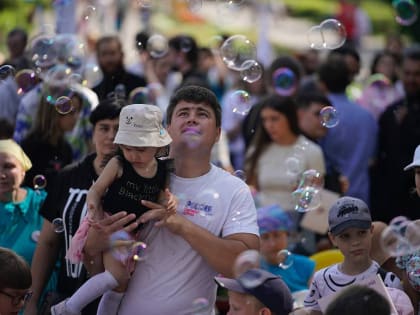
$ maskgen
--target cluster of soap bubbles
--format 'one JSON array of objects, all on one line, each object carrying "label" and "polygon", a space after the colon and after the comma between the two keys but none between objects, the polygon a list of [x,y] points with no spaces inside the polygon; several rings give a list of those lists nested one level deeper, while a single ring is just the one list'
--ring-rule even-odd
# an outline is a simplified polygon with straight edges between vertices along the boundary
[{"label": "cluster of soap bubbles", "polygon": [[309,29],[307,36],[309,42],[310,48],[315,49],[327,49],[332,50],[336,49],[340,47],[345,43],[346,39],[346,31],[344,25],[339,21],[335,19],[326,19],[319,25],[314,26]]},{"label": "cluster of soap bubbles", "polygon": [[384,229],[381,235],[381,243],[384,250],[394,257],[401,256],[413,253],[420,250],[420,220],[411,221],[407,218],[402,216],[397,216],[390,222],[389,226]]},{"label": "cluster of soap bubbles", "polygon": [[415,1],[413,0],[393,0],[392,5],[394,9],[396,17],[396,22],[400,24],[400,25],[407,26],[411,25],[417,20],[418,16],[418,7]]},{"label": "cluster of soap bubbles", "polygon": [[323,177],[317,170],[311,169],[302,173],[300,181],[296,190],[292,194],[293,200],[295,205],[294,209],[299,212],[306,212],[318,209],[321,204],[321,189],[323,186]]},{"label": "cluster of soap bubbles", "polygon": [[242,79],[249,83],[257,82],[261,77],[263,72],[261,65],[256,61],[257,53],[256,45],[245,36],[243,35],[233,35],[224,41],[220,48],[220,56],[227,67],[232,70],[239,72]]}]

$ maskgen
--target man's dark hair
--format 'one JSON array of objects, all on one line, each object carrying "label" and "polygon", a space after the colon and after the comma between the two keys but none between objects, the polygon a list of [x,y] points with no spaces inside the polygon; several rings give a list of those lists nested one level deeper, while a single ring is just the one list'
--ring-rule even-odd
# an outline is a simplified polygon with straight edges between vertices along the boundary
[{"label": "man's dark hair", "polygon": [[171,38],[168,43],[169,47],[175,50],[175,51],[179,52],[183,51],[184,47],[184,46],[188,47],[188,51],[185,51],[186,55],[186,58],[190,64],[191,63],[194,68],[197,64],[198,60],[198,46],[195,39],[192,37],[188,35],[178,35],[176,36]]},{"label": "man's dark hair", "polygon": [[344,45],[339,48],[331,51],[331,54],[338,54],[344,56],[350,56],[360,63],[360,55],[358,51],[353,46],[349,45]]},{"label": "man's dark hair", "polygon": [[9,139],[13,138],[14,128],[13,124],[7,119],[3,117],[1,118],[0,119],[0,139]]},{"label": "man's dark hair", "polygon": [[119,117],[122,108],[124,104],[119,100],[111,99],[107,99],[100,102],[91,113],[89,119],[89,120],[93,126],[95,126],[97,122],[102,120],[109,119],[114,119]]},{"label": "man's dark hair", "polygon": [[166,119],[168,125],[171,123],[173,112],[177,104],[182,101],[190,102],[196,104],[203,103],[209,105],[213,110],[215,115],[216,121],[216,126],[219,127],[221,126],[221,107],[219,103],[215,94],[210,90],[206,88],[200,86],[192,85],[188,85],[179,89],[174,93],[169,102],[167,109]]},{"label": "man's dark hair", "polygon": [[7,34],[7,38],[9,38],[17,35],[21,37],[21,39],[24,44],[24,46],[26,46],[28,37],[27,33],[24,29],[20,28],[14,28]]},{"label": "man's dark hair", "polygon": [[334,93],[343,93],[350,82],[350,74],[347,66],[343,56],[337,54],[333,54],[328,57],[326,61],[322,63],[318,71],[319,80],[324,83],[329,92]]},{"label": "man's dark hair", "polygon": [[296,99],[297,107],[303,109],[307,109],[313,103],[323,104],[326,106],[332,106],[331,102],[330,101],[323,93],[316,91],[301,91],[298,95]]}]

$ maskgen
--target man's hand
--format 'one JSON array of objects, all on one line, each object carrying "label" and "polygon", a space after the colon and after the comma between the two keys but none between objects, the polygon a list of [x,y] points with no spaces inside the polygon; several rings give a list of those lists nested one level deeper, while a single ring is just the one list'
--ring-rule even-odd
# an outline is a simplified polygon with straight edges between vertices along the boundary
[{"label": "man's hand", "polygon": [[182,216],[173,211],[168,209],[167,207],[160,204],[156,203],[150,201],[142,200],[142,204],[147,207],[151,209],[140,216],[139,220],[141,223],[145,223],[154,220],[156,221],[155,226],[157,227],[161,227],[166,226],[171,232],[175,234],[179,234],[185,224],[189,224],[190,222]]},{"label": "man's hand", "polygon": [[91,256],[95,256],[109,249],[109,241],[111,234],[112,234],[120,230],[124,230],[128,232],[131,232],[138,227],[138,223],[134,221],[136,218],[135,214],[131,214],[127,215],[126,211],[122,211],[92,223],[91,227],[88,232],[88,236],[84,250],[87,253]]}]

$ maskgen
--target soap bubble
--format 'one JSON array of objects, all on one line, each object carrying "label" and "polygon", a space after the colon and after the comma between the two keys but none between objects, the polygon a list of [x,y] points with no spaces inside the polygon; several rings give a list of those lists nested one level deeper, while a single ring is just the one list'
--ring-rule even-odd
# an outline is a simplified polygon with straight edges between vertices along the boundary
[{"label": "soap bubble", "polygon": [[64,231],[64,224],[62,219],[60,218],[56,218],[54,219],[53,219],[52,223],[54,231],[54,232],[59,233],[65,232]]},{"label": "soap bubble", "polygon": [[292,253],[288,250],[287,249],[283,249],[278,252],[277,257],[278,262],[278,266],[283,269],[287,269],[291,267],[292,266],[294,262]]},{"label": "soap bubble", "polygon": [[167,39],[163,35],[157,34],[151,35],[147,42],[146,48],[150,55],[154,58],[160,58],[164,56],[168,53],[169,48]]},{"label": "soap bubble", "polygon": [[294,72],[288,68],[283,67],[274,71],[272,77],[272,83],[276,93],[282,96],[289,96],[296,92],[298,82],[297,78]]},{"label": "soap bubble", "polygon": [[0,80],[4,80],[10,76],[14,76],[16,72],[15,68],[13,66],[9,65],[4,65],[0,67]]},{"label": "soap bubble", "polygon": [[258,251],[256,250],[246,250],[239,254],[234,263],[233,268],[233,273],[235,277],[236,278],[237,278],[245,272],[253,268],[259,268],[260,262],[260,255]]},{"label": "soap bubble", "polygon": [[59,114],[64,115],[70,113],[73,109],[72,99],[66,96],[61,96],[59,97],[58,97],[54,105],[56,110]]},{"label": "soap bubble", "polygon": [[249,60],[244,62],[244,65],[243,65],[245,69],[240,72],[241,79],[246,82],[251,83],[258,81],[262,76],[263,72],[263,70],[261,66],[257,61],[253,60]]},{"label": "soap bubble", "polygon": [[29,69],[23,69],[25,70],[20,70],[15,76],[15,81],[17,85],[18,88],[17,93],[19,94],[23,94],[31,90],[38,82],[37,76],[35,72],[33,70]]},{"label": "soap bubble", "polygon": [[344,25],[339,21],[335,19],[327,19],[320,24],[321,32],[323,39],[323,44],[324,48],[333,50],[339,48],[345,43],[346,39],[346,31]]},{"label": "soap bubble", "polygon": [[238,114],[244,116],[248,113],[252,106],[250,96],[248,92],[243,90],[237,90],[229,95],[228,97],[228,101],[230,105],[230,108],[232,108],[233,113]]},{"label": "soap bubble", "polygon": [[44,189],[46,187],[47,183],[46,177],[43,175],[37,174],[39,175],[34,176],[33,181],[33,186],[35,190]]},{"label": "soap bubble", "polygon": [[416,3],[412,0],[396,0],[392,1],[392,3],[396,16],[396,20],[399,24],[404,26],[408,26],[412,24],[417,20],[418,14],[418,8]]},{"label": "soap bubble", "polygon": [[229,69],[240,71],[245,70],[248,65],[244,62],[251,60],[255,60],[257,56],[256,46],[244,35],[233,35],[224,41],[220,49],[220,52],[222,59]]},{"label": "soap bubble", "polygon": [[296,189],[292,194],[295,206],[294,209],[299,212],[306,212],[318,209],[321,205],[321,200],[320,193],[319,189],[309,186],[304,187]]},{"label": "soap bubble", "polygon": [[337,110],[332,106],[326,106],[321,109],[320,114],[321,123],[324,127],[328,128],[332,128],[337,126],[339,123],[339,116]]}]

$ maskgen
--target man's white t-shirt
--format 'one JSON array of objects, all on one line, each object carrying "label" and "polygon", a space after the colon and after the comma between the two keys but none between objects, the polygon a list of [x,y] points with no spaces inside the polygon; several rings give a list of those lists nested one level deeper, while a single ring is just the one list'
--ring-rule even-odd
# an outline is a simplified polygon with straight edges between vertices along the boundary
[{"label": "man's white t-shirt", "polygon": [[[199,298],[204,298],[208,301],[210,306],[214,305],[216,294],[216,285],[213,279],[217,273],[206,262],[183,238],[172,233],[167,228],[152,228],[145,241],[148,245],[145,261],[138,263],[125,296],[122,301],[118,314],[123,315],[141,314],[150,315],[174,314],[181,315],[191,313],[193,302]],[[217,236],[224,237],[237,233],[249,233],[258,235],[258,230],[255,205],[248,187],[242,180],[213,165],[207,174],[196,178],[181,178],[175,175],[171,175],[171,191],[179,198],[178,213]],[[210,308],[208,315],[212,312]]]}]

